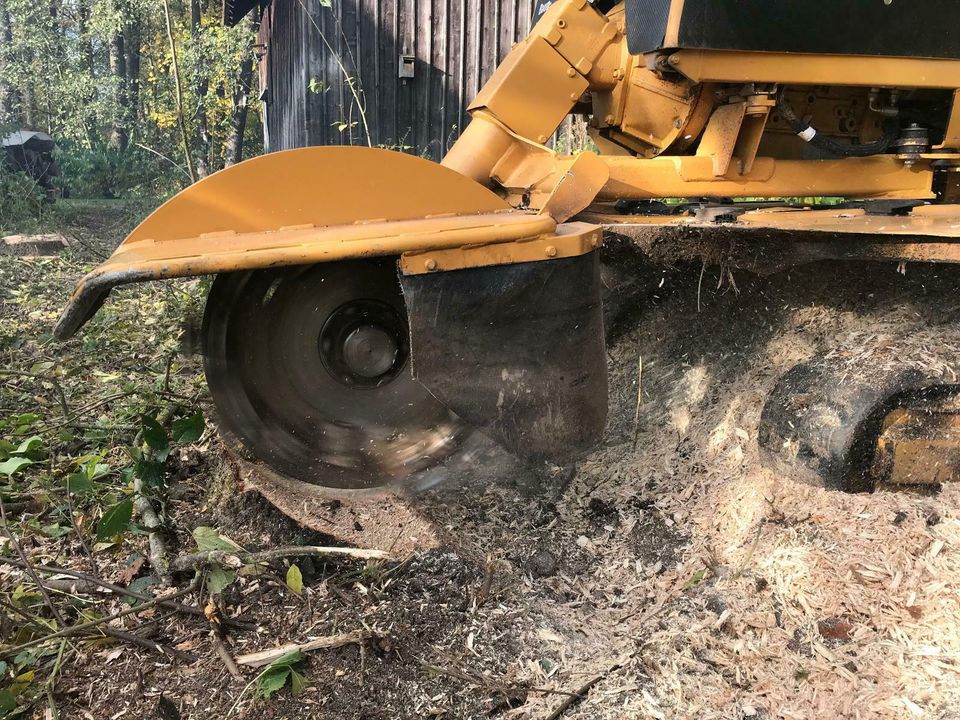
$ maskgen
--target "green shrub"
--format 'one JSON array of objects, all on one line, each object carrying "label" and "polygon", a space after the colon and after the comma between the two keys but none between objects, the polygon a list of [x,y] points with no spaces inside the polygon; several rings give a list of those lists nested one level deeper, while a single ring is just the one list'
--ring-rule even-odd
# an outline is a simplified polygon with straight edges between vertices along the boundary
[{"label": "green shrub", "polygon": [[74,144],[64,143],[57,154],[57,158],[61,173],[56,182],[68,196],[95,198],[110,198],[156,196],[170,193],[172,169],[154,155],[132,145],[122,152],[112,148],[105,143],[89,148]]},{"label": "green shrub", "polygon": [[0,161],[0,232],[7,233],[34,229],[44,209],[45,194],[42,188],[32,179],[22,172],[9,168]]}]

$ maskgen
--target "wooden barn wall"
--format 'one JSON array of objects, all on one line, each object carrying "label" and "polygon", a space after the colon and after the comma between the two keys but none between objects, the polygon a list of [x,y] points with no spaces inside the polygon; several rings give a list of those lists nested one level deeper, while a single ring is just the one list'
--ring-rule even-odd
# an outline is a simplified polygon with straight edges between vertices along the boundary
[{"label": "wooden barn wall", "polygon": [[[269,151],[309,145],[367,144],[367,135],[373,145],[399,149],[439,160],[469,119],[464,109],[516,41],[523,39],[529,30],[534,0],[333,0],[328,8],[316,0],[273,0],[263,17],[261,76],[265,81],[265,128]],[[400,55],[415,56],[414,78],[399,78]]]}]

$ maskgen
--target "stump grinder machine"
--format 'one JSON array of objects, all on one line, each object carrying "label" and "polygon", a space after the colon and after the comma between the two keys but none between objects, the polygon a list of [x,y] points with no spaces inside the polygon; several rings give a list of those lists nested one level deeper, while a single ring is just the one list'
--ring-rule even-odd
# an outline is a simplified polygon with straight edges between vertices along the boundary
[{"label": "stump grinder machine", "polygon": [[[790,0],[627,0],[623,3],[560,0],[540,3],[532,33],[513,48],[468,108],[472,119],[440,164],[379,148],[311,147],[259,156],[203,179],[168,201],[139,225],[108,260],[80,281],[55,331],[67,339],[95,314],[116,285],[161,279],[214,274],[202,328],[205,371],[224,437],[275,473],[320,487],[334,497],[390,488],[451,459],[476,431],[525,457],[564,462],[596,443],[605,425],[607,388],[600,268],[602,246],[612,238],[741,264],[783,266],[832,259],[861,260],[864,274],[878,261],[940,263],[960,262],[960,4],[954,0],[854,0],[813,4]],[[921,483],[951,479],[960,464],[957,380],[886,364],[884,371],[853,373],[822,356],[787,373],[766,403],[759,440],[773,462],[792,476],[844,490],[870,489],[876,482]],[[547,146],[568,113],[587,117],[591,150],[567,156]]]}]

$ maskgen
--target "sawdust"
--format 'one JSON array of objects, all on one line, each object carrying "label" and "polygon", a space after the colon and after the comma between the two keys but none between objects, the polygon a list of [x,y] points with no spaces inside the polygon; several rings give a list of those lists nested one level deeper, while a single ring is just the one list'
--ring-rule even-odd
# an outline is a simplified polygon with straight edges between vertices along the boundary
[{"label": "sawdust", "polygon": [[[960,648],[960,527],[955,516],[959,488],[949,487],[938,495],[885,492],[849,496],[795,483],[763,468],[756,442],[760,410],[778,377],[794,364],[818,353],[843,352],[853,373],[866,354],[883,353],[895,361],[956,370],[959,308],[955,269],[910,268],[906,277],[896,275],[892,266],[814,265],[763,281],[737,277],[741,295],[723,287],[696,311],[696,267],[648,303],[638,326],[611,350],[612,392],[608,446],[585,461],[560,504],[568,513],[595,497],[621,509],[623,526],[643,527],[647,516],[635,510],[638,496],[689,541],[676,568],[644,560],[626,531],[591,540],[596,563],[582,583],[593,604],[555,614],[554,626],[564,640],[566,687],[575,688],[584,677],[624,665],[601,680],[569,718],[661,717],[839,717],[943,717],[960,699],[958,652]],[[637,450],[630,452],[637,356],[644,353],[644,400]],[[647,622],[636,623],[665,601],[664,611]],[[593,639],[586,645],[566,641],[582,633]],[[530,706],[517,717],[539,717]]]}]

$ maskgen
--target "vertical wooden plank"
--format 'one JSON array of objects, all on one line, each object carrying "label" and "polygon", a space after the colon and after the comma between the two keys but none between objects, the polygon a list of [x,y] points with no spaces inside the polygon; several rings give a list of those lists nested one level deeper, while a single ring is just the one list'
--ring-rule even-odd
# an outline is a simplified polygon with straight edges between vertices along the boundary
[{"label": "vertical wooden plank", "polygon": [[323,36],[320,52],[322,53],[324,73],[324,103],[325,113],[322,145],[341,144],[341,135],[337,128],[337,124],[342,121],[342,98],[343,82],[337,57],[338,47],[335,17],[337,7],[335,2],[328,8],[320,7],[318,25]]},{"label": "vertical wooden plank", "polygon": [[360,112],[356,95],[360,95],[355,90],[351,90],[350,81],[356,82],[359,71],[359,48],[357,44],[359,33],[358,28],[357,5],[359,0],[339,0],[341,12],[341,20],[339,30],[342,46],[341,59],[347,76],[343,78],[344,111],[350,124],[343,139],[342,143],[354,145],[359,143],[362,135]]},{"label": "vertical wooden plank", "polygon": [[370,102],[377,105],[380,144],[391,147],[396,145],[397,87],[397,25],[396,0],[377,0],[379,22],[377,30],[379,61],[378,59],[379,76],[377,86],[371,89]]},{"label": "vertical wooden plank", "polygon": [[480,61],[481,66],[479,88],[484,85],[492,73],[495,61],[494,57],[496,50],[495,32],[496,20],[496,9],[498,0],[483,0],[480,47],[481,52]]},{"label": "vertical wooden plank", "polygon": [[469,16],[472,26],[469,30],[471,34],[470,41],[470,62],[468,66],[469,80],[466,91],[468,104],[475,97],[481,84],[482,62],[482,48],[483,0],[473,0],[469,3],[473,6],[470,11]]},{"label": "vertical wooden plank", "polygon": [[503,3],[502,0],[493,0],[493,6],[492,10],[493,20],[492,37],[493,43],[491,55],[492,60],[490,74],[495,69],[501,56],[501,38]]},{"label": "vertical wooden plank", "polygon": [[457,106],[459,110],[457,118],[460,122],[459,131],[462,133],[467,124],[467,60],[469,53],[467,42],[467,17],[466,0],[460,0],[460,43],[458,47],[457,64]]},{"label": "vertical wooden plank", "polygon": [[[398,116],[397,120],[398,128],[398,143],[405,149],[409,151],[415,150],[416,140],[415,132],[416,108],[415,100],[416,92],[417,71],[422,69],[418,67],[415,71],[415,77],[400,79],[400,84],[398,90]],[[415,55],[416,51],[415,33],[416,13],[416,0],[399,0],[400,28],[399,40],[400,54]]]},{"label": "vertical wooden plank", "polygon": [[443,79],[444,110],[442,123],[447,130],[447,134],[444,138],[444,154],[449,147],[450,143],[459,134],[461,106],[459,90],[460,46],[460,30],[462,14],[462,0],[447,0],[446,8],[447,20],[447,34],[445,46],[444,74]]},{"label": "vertical wooden plank", "polygon": [[[306,103],[309,109],[309,124],[307,130],[307,145],[324,145],[326,140],[325,133],[327,110],[325,104],[326,100],[324,91],[327,81],[325,73],[326,52],[323,47],[320,35],[323,19],[323,10],[319,5],[312,7],[308,0],[274,0],[275,4],[283,2],[290,5],[296,13],[304,17],[306,38],[304,54],[306,65]],[[314,91],[309,90],[311,80],[314,85]]]},{"label": "vertical wooden plank", "polygon": [[433,60],[432,53],[434,42],[438,29],[433,22],[433,0],[415,0],[416,16],[416,28],[415,35],[417,59],[414,82],[414,122],[415,154],[422,155],[427,154],[430,141],[431,89],[433,78]]},{"label": "vertical wooden plank", "polygon": [[299,87],[296,95],[299,99],[301,90],[303,101],[301,110],[302,116],[302,123],[297,144],[304,145],[311,145],[315,133],[313,129],[316,122],[316,110],[312,94],[309,89],[309,85],[312,69],[311,58],[310,54],[314,36],[313,19],[309,11],[305,11],[299,0],[295,0],[292,9],[296,17],[299,36],[297,40],[296,51],[298,57],[296,83]]},{"label": "vertical wooden plank", "polygon": [[366,45],[368,49],[367,60],[372,63],[372,68],[366,75],[364,79],[364,87],[365,99],[369,120],[373,127],[371,128],[373,144],[378,145],[383,144],[382,117],[380,98],[380,89],[382,85],[381,43],[380,39],[381,33],[381,0],[369,0],[368,30]]},{"label": "vertical wooden plank", "polygon": [[431,57],[430,61],[431,71],[428,104],[429,129],[426,144],[429,158],[439,160],[445,152],[445,139],[448,132],[445,116],[446,112],[445,82],[446,70],[446,55],[449,33],[447,7],[447,0],[427,0],[432,6]]}]

